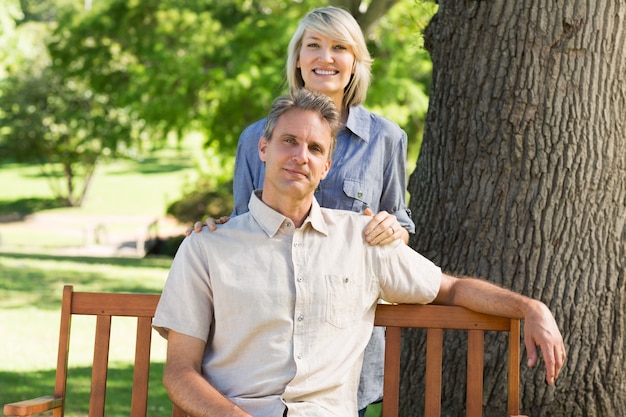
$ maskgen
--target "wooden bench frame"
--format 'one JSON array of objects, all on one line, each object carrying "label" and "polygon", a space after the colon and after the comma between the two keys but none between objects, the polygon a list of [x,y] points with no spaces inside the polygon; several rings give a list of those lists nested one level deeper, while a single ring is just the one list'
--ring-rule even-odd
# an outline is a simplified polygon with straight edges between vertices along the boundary
[{"label": "wooden bench frame", "polygon": [[[441,394],[442,342],[443,329],[468,330],[468,360],[467,417],[482,417],[483,333],[488,330],[509,332],[508,415],[517,415],[519,408],[520,321],[476,313],[460,307],[425,305],[388,305],[382,304],[377,307],[375,325],[386,327],[386,340],[383,417],[394,417],[398,415],[401,339],[401,328],[423,328],[428,330],[426,361],[426,378],[425,417],[440,417]],[[112,317],[137,317],[137,328],[131,408],[131,417],[146,417],[152,329],[152,321],[160,296],[156,294],[141,294],[74,292],[71,284],[63,288],[59,342],[54,394],[4,405],[5,416],[29,416],[52,410],[54,417],[62,417],[64,413],[70,341],[71,320],[73,315],[89,315],[97,317],[89,413],[90,417],[104,417],[111,324]],[[172,406],[172,417],[181,417],[185,415],[176,405]]]},{"label": "wooden bench frame", "polygon": [[466,330],[468,335],[466,417],[482,417],[483,376],[484,360],[484,331],[503,331],[509,333],[508,376],[508,416],[517,416],[519,412],[520,346],[520,320],[488,315],[474,312],[461,307],[432,305],[392,305],[380,304],[376,310],[375,325],[386,327],[383,417],[393,417],[398,416],[400,377],[401,328],[422,328],[427,330],[425,390],[425,417],[437,417],[441,416],[442,346],[444,329],[457,330]]},{"label": "wooden bench frame", "polygon": [[[89,412],[90,417],[104,417],[111,324],[113,317],[137,317],[137,325],[131,408],[131,417],[146,417],[148,390],[152,328],[152,321],[160,296],[156,294],[141,294],[74,292],[72,285],[66,285],[63,290],[57,363],[54,394],[4,405],[5,416],[28,416],[52,410],[54,417],[62,417],[64,413],[70,341],[71,320],[73,315],[85,315],[96,316],[96,326]],[[173,405],[172,417],[183,417],[184,413]]]}]

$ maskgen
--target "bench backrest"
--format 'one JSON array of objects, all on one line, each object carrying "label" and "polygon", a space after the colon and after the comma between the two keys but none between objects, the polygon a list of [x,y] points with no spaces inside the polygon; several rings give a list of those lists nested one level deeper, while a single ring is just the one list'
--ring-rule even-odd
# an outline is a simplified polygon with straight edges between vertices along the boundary
[{"label": "bench backrest", "polygon": [[[484,331],[504,331],[509,333],[508,384],[508,415],[518,415],[519,405],[520,321],[476,313],[460,307],[425,305],[390,305],[382,304],[377,307],[375,325],[386,327],[383,417],[396,417],[398,413],[400,374],[401,328],[427,328],[425,417],[439,417],[441,405],[442,342],[444,329],[468,330],[467,390],[467,417],[482,417],[483,360],[484,352],[483,341]],[[152,328],[152,321],[160,296],[156,294],[74,292],[72,286],[68,285],[63,288],[58,354],[54,394],[38,398],[5,405],[4,412],[6,416],[26,416],[51,410],[54,417],[63,417],[65,404],[72,315],[90,315],[96,317],[96,324],[89,413],[90,417],[104,417],[112,317],[136,317],[137,322],[131,408],[131,417],[145,417],[147,413],[148,390]],[[184,417],[184,412],[174,405],[172,409],[172,417]]]},{"label": "bench backrest", "polygon": [[[54,394],[33,399],[5,405],[4,410],[5,415],[24,416],[51,410],[54,417],[63,417],[65,404],[72,317],[78,315],[96,316],[95,329],[95,336],[89,409],[89,417],[104,417],[109,355],[112,317],[135,317],[137,322],[132,391],[131,417],[145,417],[147,413],[148,391],[152,329],[151,324],[160,296],[156,294],[147,294],[74,292],[72,286],[66,285],[63,290],[57,363]],[[174,406],[172,412],[174,417],[184,416],[181,410]]]},{"label": "bench backrest", "polygon": [[519,415],[520,320],[487,315],[474,312],[461,307],[432,305],[392,305],[380,304],[377,308],[375,322],[376,326],[386,326],[386,333],[383,406],[383,417],[398,417],[398,406],[400,383],[400,369],[401,335],[402,328],[421,328],[427,330],[424,412],[424,417],[439,417],[441,413],[442,363],[443,342],[443,333],[445,329],[467,331],[467,341],[468,353],[467,360],[466,417],[482,417],[484,350],[484,331],[503,331],[509,333],[508,376],[508,415]]}]

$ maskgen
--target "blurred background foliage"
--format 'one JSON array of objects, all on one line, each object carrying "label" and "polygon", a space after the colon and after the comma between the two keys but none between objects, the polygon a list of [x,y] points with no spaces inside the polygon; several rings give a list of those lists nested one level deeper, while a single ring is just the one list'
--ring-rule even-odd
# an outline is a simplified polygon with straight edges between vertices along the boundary
[{"label": "blurred background foliage", "polygon": [[412,171],[419,150],[428,100],[431,65],[420,35],[437,8],[435,3],[422,0],[339,0],[324,2],[317,0],[182,0],[0,0],[0,157],[3,161],[36,163],[46,175],[57,197],[69,206],[80,206],[88,191],[91,178],[99,163],[112,158],[141,158],[173,138],[180,143],[187,135],[202,135],[205,150],[197,156],[198,181],[188,186],[183,200],[170,205],[169,212],[183,221],[197,220],[216,213],[215,205],[220,205],[222,214],[231,202],[231,179],[237,140],[244,127],[265,115],[275,97],[287,90],[284,72],[287,44],[301,17],[312,8],[328,4],[349,8],[366,29],[369,49],[374,58],[373,80],[365,106],[399,123],[409,136],[409,167]]}]

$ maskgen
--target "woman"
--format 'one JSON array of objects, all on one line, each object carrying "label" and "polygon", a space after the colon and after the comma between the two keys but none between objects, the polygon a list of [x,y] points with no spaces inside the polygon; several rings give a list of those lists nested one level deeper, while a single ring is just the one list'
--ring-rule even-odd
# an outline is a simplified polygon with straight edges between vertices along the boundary
[{"label": "woman", "polygon": [[[405,198],[406,188],[406,156],[407,140],[406,133],[391,121],[368,111],[362,106],[370,83],[371,58],[358,23],[347,11],[334,7],[326,7],[312,10],[301,21],[289,44],[286,73],[290,88],[304,87],[329,95],[341,113],[345,126],[338,138],[331,171],[316,193],[316,197],[321,206],[358,212],[377,213],[366,231],[366,239],[373,244],[385,244],[399,238],[408,244],[409,232],[414,233],[414,225],[406,208]],[[258,156],[257,143],[262,134],[265,118],[247,127],[239,138],[234,175],[234,216],[246,212],[248,201],[253,190],[263,187],[264,168]]]},{"label": "woman", "polygon": [[[365,231],[365,238],[371,245],[387,244],[399,238],[408,244],[409,234],[414,232],[414,225],[405,204],[407,136],[405,132],[391,121],[368,111],[362,106],[370,83],[372,58],[369,53],[361,30],[355,19],[345,10],[334,7],[324,7],[309,12],[301,21],[289,44],[286,72],[290,88],[304,87],[329,95],[340,110],[344,126],[337,138],[337,145],[332,158],[332,168],[315,193],[317,201],[324,207],[362,212],[373,216]],[[264,118],[246,128],[239,139],[234,172],[234,216],[248,211],[248,202],[253,190],[263,188],[264,166],[259,158],[257,146],[265,123]],[[384,330],[376,327],[365,353],[358,398],[359,415],[364,415],[367,405],[382,398]],[[212,230],[229,218],[207,219],[206,224]],[[199,222],[194,226],[197,232],[204,226]]]}]

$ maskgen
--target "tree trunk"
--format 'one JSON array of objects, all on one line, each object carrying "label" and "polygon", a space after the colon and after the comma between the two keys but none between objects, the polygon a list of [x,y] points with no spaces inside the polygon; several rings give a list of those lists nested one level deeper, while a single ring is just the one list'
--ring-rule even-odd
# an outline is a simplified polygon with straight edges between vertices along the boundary
[{"label": "tree trunk", "polygon": [[363,0],[330,0],[329,4],[346,9],[353,15],[359,24],[364,34],[366,35],[372,32],[378,22],[399,0],[372,0],[368,2],[364,2]]},{"label": "tree trunk", "polygon": [[[546,386],[544,363],[531,370],[522,359],[521,413],[533,416],[626,416],[626,4],[625,0],[604,0],[572,2],[539,2],[521,1],[440,1],[438,12],[427,29],[426,43],[433,60],[433,80],[424,138],[417,166],[409,182],[410,204],[417,229],[411,245],[453,274],[479,276],[545,302],[556,316],[568,349],[568,359],[555,387]],[[485,378],[485,416],[505,416],[505,394],[493,380],[507,377],[503,370],[505,341],[486,342],[488,367]],[[411,392],[419,387],[420,361],[415,352],[424,347],[420,333],[411,331],[402,353],[408,364],[404,369],[402,416],[421,416],[424,403]],[[447,351],[453,362],[444,369],[444,408],[446,416],[463,416],[464,370],[458,363],[464,361],[463,353],[454,346]]]}]

